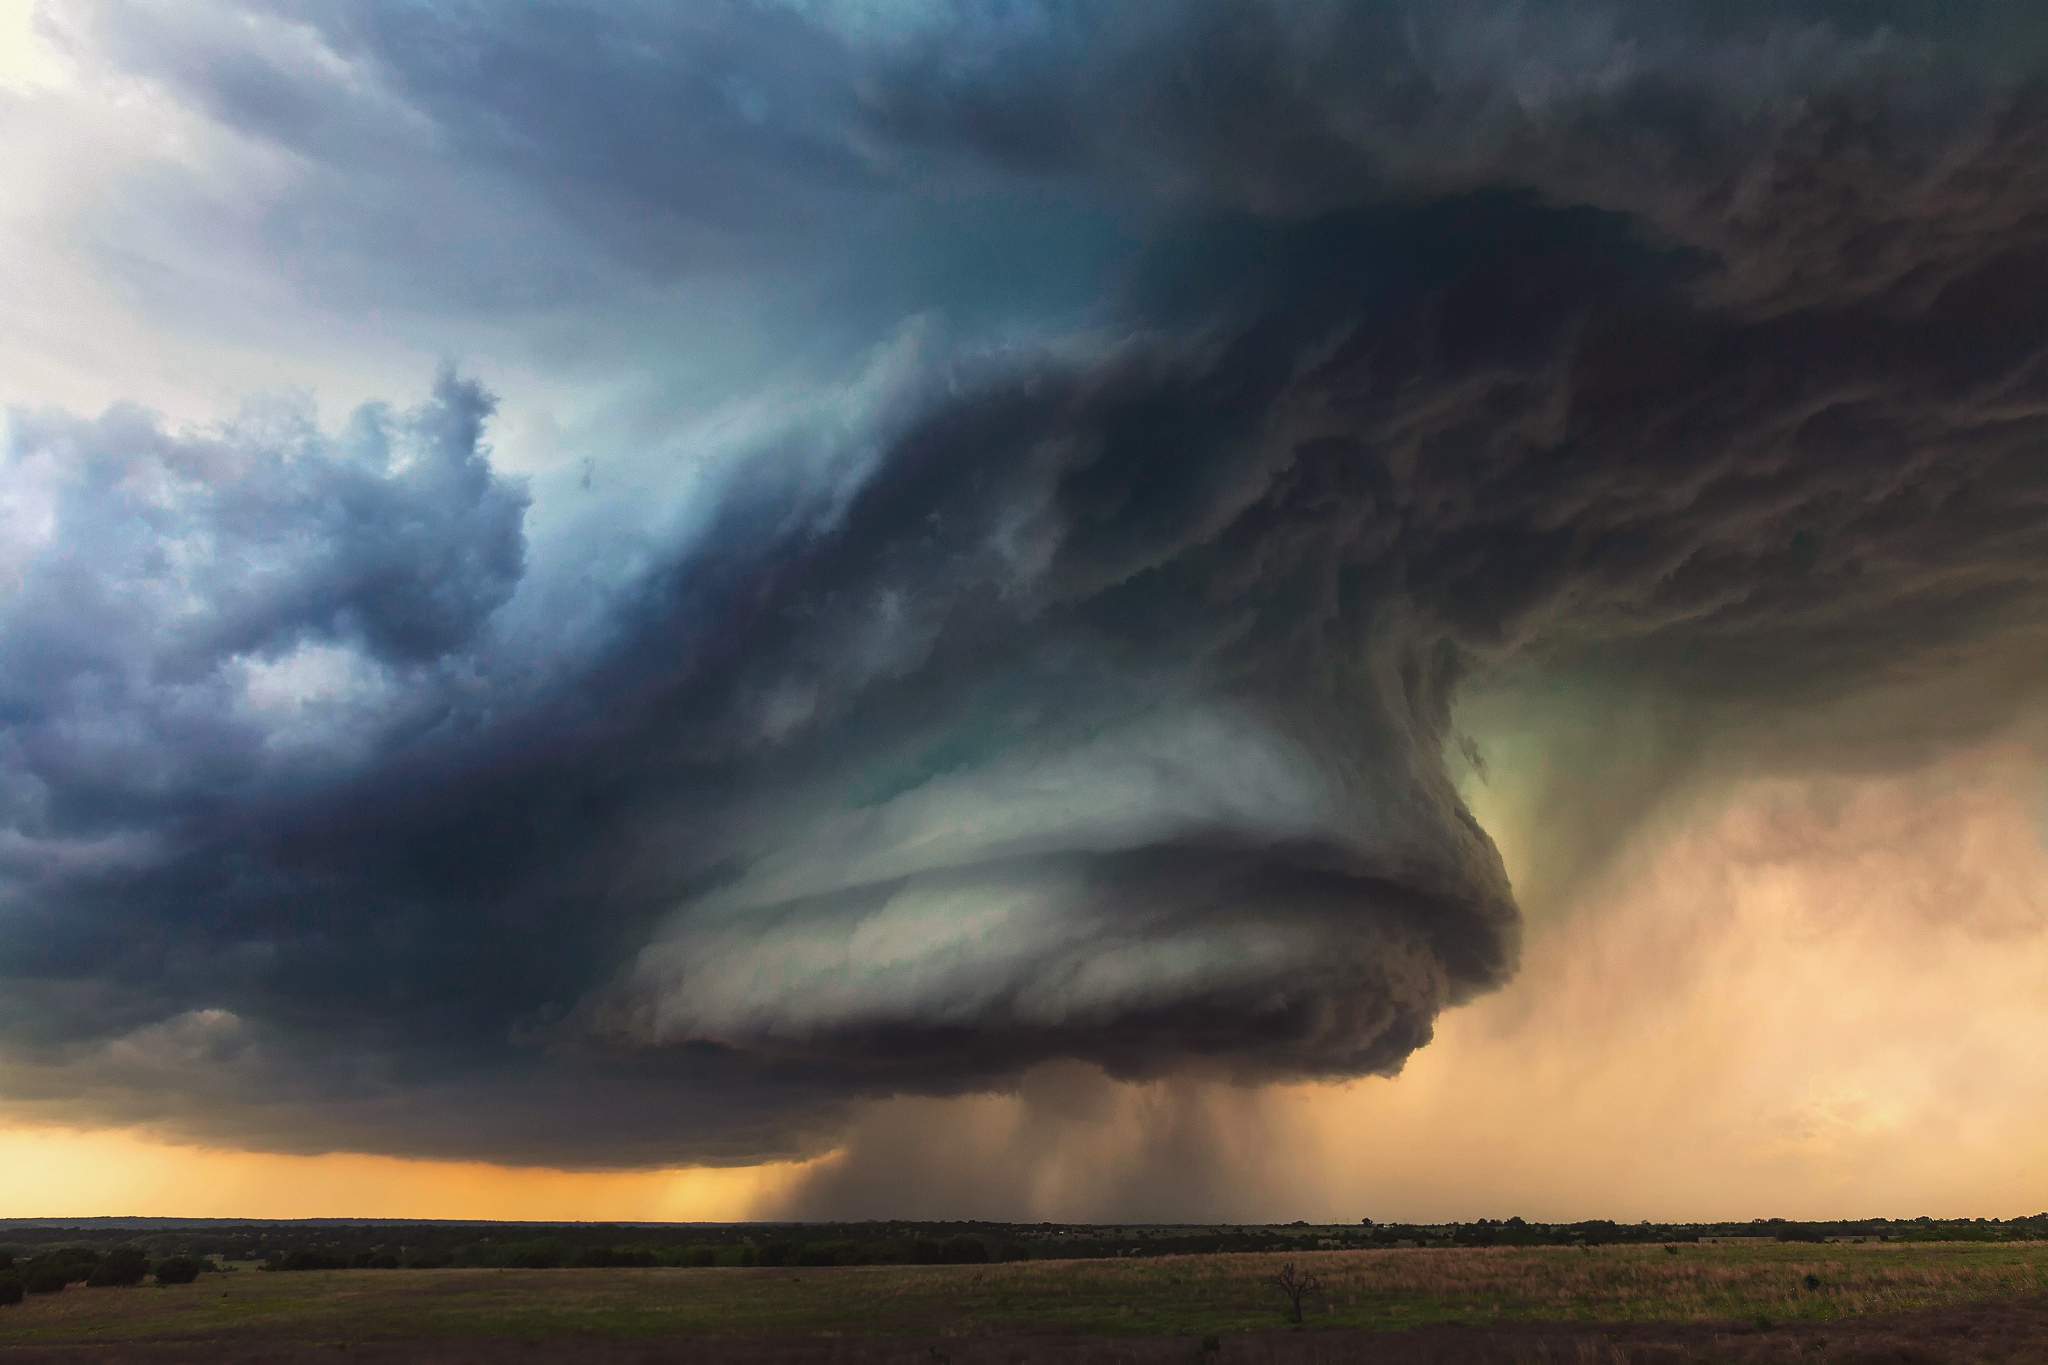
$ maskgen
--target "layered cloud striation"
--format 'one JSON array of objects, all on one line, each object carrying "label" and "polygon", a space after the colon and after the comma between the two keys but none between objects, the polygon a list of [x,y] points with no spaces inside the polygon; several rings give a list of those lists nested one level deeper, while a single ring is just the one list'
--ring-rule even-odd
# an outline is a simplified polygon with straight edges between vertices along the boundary
[{"label": "layered cloud striation", "polygon": [[[266,1145],[594,1165],[749,1159],[816,1149],[856,1098],[991,1090],[1058,1058],[1132,1077],[1196,1074],[1243,1082],[1398,1071],[1443,1011],[1511,978],[1520,919],[1499,858],[1451,776],[1484,760],[1452,709],[1473,676],[1622,677],[1703,710],[1785,714],[1938,672],[1975,725],[2027,704],[2048,618],[2044,101],[1995,41],[1814,17],[1659,23],[1630,11],[1475,9],[1456,27],[1393,7],[1201,7],[1138,18],[928,16],[882,31],[839,16],[722,9],[688,32],[608,12],[569,19],[546,102],[585,114],[512,133],[491,113],[542,15],[367,10],[266,17],[368,79],[308,84],[285,110],[203,24],[188,53],[155,34],[152,79],[199,91],[236,126],[374,177],[310,99],[405,105],[470,166],[549,201],[545,231],[619,270],[674,271],[646,224],[809,262],[849,248],[820,203],[930,216],[943,237],[955,197],[1080,204],[1139,242],[1081,314],[976,332],[972,284],[940,339],[894,351],[892,389],[822,438],[764,437],[699,481],[694,510],[628,556],[569,518],[536,550],[529,488],[494,469],[484,440],[491,399],[452,374],[411,414],[368,408],[337,436],[286,410],[196,435],[122,408],[95,421],[22,410],[9,423],[0,673],[0,1043],[14,1112]],[[591,114],[667,73],[734,132],[683,145],[656,136],[666,106]],[[721,213],[641,142],[748,168]],[[789,28],[816,82],[785,101],[761,33]]]}]

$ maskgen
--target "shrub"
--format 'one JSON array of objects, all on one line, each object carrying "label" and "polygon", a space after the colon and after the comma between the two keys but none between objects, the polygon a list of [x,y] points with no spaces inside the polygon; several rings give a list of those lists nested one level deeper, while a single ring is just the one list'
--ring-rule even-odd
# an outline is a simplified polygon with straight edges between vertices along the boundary
[{"label": "shrub", "polygon": [[986,1244],[975,1238],[963,1236],[949,1239],[942,1245],[939,1260],[941,1264],[983,1264],[989,1260]]},{"label": "shrub", "polygon": [[0,1272],[6,1272],[14,1270],[15,1264],[12,1253],[0,1250]]},{"label": "shrub", "polygon": [[24,1281],[10,1270],[0,1273],[0,1305],[9,1305],[18,1304],[22,1301],[24,1293]]},{"label": "shrub", "polygon": [[796,1248],[791,1263],[801,1266],[830,1266],[859,1264],[863,1260],[860,1246],[851,1240],[805,1243]]},{"label": "shrub", "polygon": [[289,1272],[341,1269],[346,1268],[346,1263],[340,1258],[316,1251],[301,1249],[275,1256],[261,1268],[266,1271]]},{"label": "shrub", "polygon": [[633,1268],[652,1267],[663,1263],[655,1250],[643,1247],[588,1247],[577,1250],[568,1260],[569,1266],[581,1268]]},{"label": "shrub", "polygon": [[[31,1258],[23,1268],[23,1277],[29,1286],[29,1292],[53,1292],[66,1284],[87,1280],[101,1260],[98,1253],[86,1248],[64,1247]],[[47,1281],[53,1276],[57,1278],[53,1290],[36,1289],[37,1280]]]},{"label": "shrub", "polygon": [[168,1285],[191,1284],[201,1272],[210,1268],[207,1262],[193,1256],[179,1255],[165,1258],[154,1265],[154,1277],[159,1284]]},{"label": "shrub", "polygon": [[36,1294],[61,1292],[70,1281],[64,1269],[60,1267],[45,1266],[30,1269],[25,1281],[25,1288],[28,1293]]},{"label": "shrub", "polygon": [[542,1269],[560,1267],[565,1259],[564,1248],[550,1238],[509,1248],[504,1264],[513,1268]]},{"label": "shrub", "polygon": [[139,1249],[124,1247],[111,1250],[89,1274],[85,1282],[90,1287],[131,1287],[139,1284],[149,1272],[149,1261]]},{"label": "shrub", "polygon": [[347,1262],[350,1269],[396,1269],[399,1265],[399,1258],[395,1253],[384,1250],[369,1250],[354,1254]]},{"label": "shrub", "polygon": [[432,1269],[445,1268],[451,1264],[451,1257],[445,1252],[424,1249],[411,1252],[404,1259],[404,1264],[407,1268],[422,1269]]},{"label": "shrub", "polygon": [[1266,1283],[1280,1290],[1289,1302],[1288,1312],[1292,1322],[1298,1326],[1303,1323],[1303,1301],[1307,1296],[1319,1293],[1323,1290],[1319,1278],[1311,1274],[1298,1271],[1294,1263],[1290,1261],[1284,1264],[1279,1272],[1267,1278]]},{"label": "shrub", "polygon": [[671,1264],[688,1267],[710,1267],[720,1264],[718,1247],[707,1244],[698,1244],[681,1248],[672,1255]]}]

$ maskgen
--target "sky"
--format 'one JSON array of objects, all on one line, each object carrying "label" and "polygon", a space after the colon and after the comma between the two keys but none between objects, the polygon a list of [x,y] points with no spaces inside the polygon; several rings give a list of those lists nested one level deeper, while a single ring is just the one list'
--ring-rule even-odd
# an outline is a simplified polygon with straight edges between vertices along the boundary
[{"label": "sky", "polygon": [[726,4],[197,3],[0,7],[0,1213],[608,1219],[908,1217],[1174,1221],[2006,1216],[2048,1203],[2048,155],[2048,27],[2023,3],[1075,3],[780,0]]}]

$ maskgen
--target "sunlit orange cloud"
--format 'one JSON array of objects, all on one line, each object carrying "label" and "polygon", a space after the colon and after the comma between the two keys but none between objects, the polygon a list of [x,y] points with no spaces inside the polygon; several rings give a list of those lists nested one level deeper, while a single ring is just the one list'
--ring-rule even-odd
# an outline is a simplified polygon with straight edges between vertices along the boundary
[{"label": "sunlit orange cloud", "polygon": [[1879,1215],[2009,1216],[2048,1208],[2048,892],[2039,768],[2013,754],[1958,759],[1911,778],[1751,782],[1644,838],[1562,921],[1534,927],[1523,973],[1509,990],[1449,1016],[1400,1078],[1293,1091],[1282,1100],[1314,1154],[1298,1198],[1354,1217],[1723,1218]]},{"label": "sunlit orange cloud", "polygon": [[227,1151],[168,1144],[134,1131],[0,1130],[0,1212],[12,1217],[151,1216],[287,1218],[310,1217],[487,1219],[521,1221],[737,1221],[801,1169],[787,1163],[739,1169],[694,1168],[620,1173],[591,1173],[339,1154],[298,1156]]}]

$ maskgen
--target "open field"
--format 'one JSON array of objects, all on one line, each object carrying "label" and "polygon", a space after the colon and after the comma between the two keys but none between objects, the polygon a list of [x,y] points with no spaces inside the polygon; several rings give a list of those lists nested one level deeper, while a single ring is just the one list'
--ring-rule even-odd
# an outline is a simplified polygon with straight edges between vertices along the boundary
[{"label": "open field", "polygon": [[[1944,1340],[1956,1324],[2008,1316],[2036,1354],[1966,1355],[1955,1359],[2048,1361],[2048,1243],[1718,1247],[1513,1248],[1316,1252],[1291,1257],[1324,1284],[1307,1305],[1310,1333],[1285,1333],[1279,1295],[1263,1283],[1285,1257],[1249,1255],[1022,1263],[981,1266],[709,1269],[346,1271],[209,1275],[188,1286],[68,1290],[0,1310],[0,1359],[287,1360],[346,1341],[359,1359],[530,1359],[880,1360],[912,1338],[924,1343],[916,1358],[997,1359],[1193,1359],[1204,1336],[1219,1339],[1208,1359],[1466,1359],[1487,1340],[1561,1361],[1641,1357],[1660,1342],[1743,1360],[1775,1342],[1790,1347],[1831,1334],[1837,1348],[1891,1320],[1940,1322]],[[1414,1356],[1406,1353],[1443,1337],[1461,1354]],[[1709,1344],[1735,1332],[1748,1355]],[[1003,1343],[1030,1343],[1026,1355],[1009,1356]]]}]

